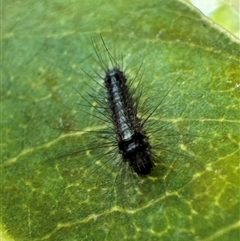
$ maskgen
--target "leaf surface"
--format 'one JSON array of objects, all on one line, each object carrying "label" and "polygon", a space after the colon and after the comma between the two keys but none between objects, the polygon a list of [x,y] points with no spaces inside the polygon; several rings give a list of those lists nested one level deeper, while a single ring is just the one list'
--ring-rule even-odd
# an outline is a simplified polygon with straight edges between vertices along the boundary
[{"label": "leaf surface", "polygon": [[[10,1],[4,4],[3,12],[8,14],[3,16],[1,114],[2,158],[1,167],[2,177],[1,182],[2,224],[5,240],[166,240],[237,240],[239,236],[239,167],[240,151],[239,72],[240,50],[238,40],[213,23],[190,5],[177,1],[98,1],[54,1],[49,2],[29,1]],[[87,96],[103,89],[86,74],[98,79],[95,71],[102,73],[91,39],[98,45],[98,51],[105,61],[109,61],[100,36],[102,36],[113,56],[124,68],[130,78],[134,78],[143,61],[136,83],[141,79],[143,90],[142,101],[148,111],[159,105],[146,128],[147,133],[151,133],[150,141],[157,156],[155,169],[147,179],[133,176],[119,161],[119,156],[105,155],[108,149],[95,147],[99,145],[95,133],[104,127],[104,123],[95,117],[94,108],[84,107]],[[74,131],[61,131],[55,127],[67,128]],[[78,150],[78,155],[70,155]]]}]

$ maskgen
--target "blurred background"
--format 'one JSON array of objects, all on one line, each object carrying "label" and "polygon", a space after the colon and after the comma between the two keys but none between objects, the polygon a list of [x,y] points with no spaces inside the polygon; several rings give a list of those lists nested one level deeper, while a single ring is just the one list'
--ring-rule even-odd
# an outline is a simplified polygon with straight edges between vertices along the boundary
[{"label": "blurred background", "polygon": [[234,35],[240,38],[240,8],[239,10],[240,5],[240,1],[238,0],[186,0],[193,4],[196,7],[204,14],[210,18],[215,22],[223,27]]}]

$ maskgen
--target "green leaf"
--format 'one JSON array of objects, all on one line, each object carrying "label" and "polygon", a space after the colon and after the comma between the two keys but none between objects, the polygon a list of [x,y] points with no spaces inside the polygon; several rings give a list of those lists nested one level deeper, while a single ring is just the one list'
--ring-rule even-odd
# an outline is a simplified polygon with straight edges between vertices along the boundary
[{"label": "green leaf", "polygon": [[[4,7],[2,43],[1,136],[2,161],[1,166],[1,214],[3,238],[7,240],[189,240],[239,240],[239,156],[240,123],[239,100],[239,69],[240,53],[238,40],[213,23],[190,5],[176,1],[81,1],[32,1],[5,2]],[[117,161],[119,157],[104,154],[109,149],[95,147],[102,140],[94,141],[98,136],[91,130],[98,131],[104,127],[103,122],[93,116],[97,112],[84,106],[87,93],[95,94],[89,86],[98,91],[103,91],[86,73],[98,80],[94,71],[100,67],[90,39],[94,39],[104,60],[107,59],[100,33],[114,57],[125,66],[129,77],[135,77],[142,60],[143,103],[147,98],[145,109],[149,111],[161,103],[146,128],[147,133],[151,133],[150,140],[157,156],[155,168],[150,176],[145,178],[135,176],[122,164]],[[54,127],[64,127],[74,131],[61,131]],[[78,150],[78,156],[69,154]]]}]

